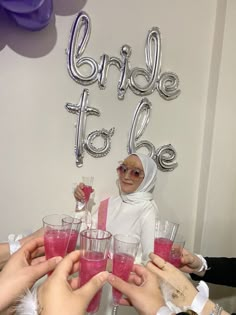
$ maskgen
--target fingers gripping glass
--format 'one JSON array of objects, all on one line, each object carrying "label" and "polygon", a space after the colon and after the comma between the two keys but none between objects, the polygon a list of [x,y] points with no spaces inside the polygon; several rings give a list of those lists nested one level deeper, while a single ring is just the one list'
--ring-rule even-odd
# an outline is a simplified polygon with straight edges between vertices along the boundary
[{"label": "fingers gripping glass", "polygon": [[121,164],[117,169],[118,174],[122,177],[126,176],[128,174],[130,179],[134,181],[136,181],[140,179],[140,178],[144,178],[144,171],[139,169],[140,168],[128,168],[125,164]]}]

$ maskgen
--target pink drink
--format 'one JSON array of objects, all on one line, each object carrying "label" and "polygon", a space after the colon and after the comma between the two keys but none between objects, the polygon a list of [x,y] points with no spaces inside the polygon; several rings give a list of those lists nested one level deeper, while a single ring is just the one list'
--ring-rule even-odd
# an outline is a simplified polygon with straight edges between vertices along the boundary
[{"label": "pink drink", "polygon": [[169,262],[177,268],[179,268],[181,264],[181,256],[173,255],[175,254],[170,254],[169,261]]},{"label": "pink drink", "polygon": [[173,241],[169,239],[163,238],[159,237],[161,238],[155,238],[154,245],[154,253],[159,256],[163,258],[164,260],[168,261],[169,259],[170,252],[172,247]]},{"label": "pink drink", "polygon": [[75,250],[77,242],[78,236],[79,235],[78,231],[76,231],[72,230],[72,231],[67,232],[69,235],[69,241],[67,249],[67,253],[69,253]]},{"label": "pink drink", "polygon": [[87,203],[89,201],[90,195],[91,194],[93,190],[91,186],[84,185],[83,189],[82,189],[85,195],[85,202]]},{"label": "pink drink", "polygon": [[66,253],[66,251],[68,240],[68,232],[64,231],[49,230],[45,232],[44,237],[44,242],[46,259],[53,258],[51,257],[59,256],[64,257]]},{"label": "pink drink", "polygon": [[[113,274],[119,277],[125,281],[127,281],[129,277],[130,272],[131,272],[134,261],[134,257],[131,256],[127,254],[120,253],[118,254],[114,254],[113,259]],[[114,304],[118,304],[122,296],[122,293],[118,290],[114,288],[112,289],[113,295]]]},{"label": "pink drink", "polygon": [[[90,280],[93,276],[102,271],[106,271],[107,259],[108,258],[104,258],[104,254],[100,252],[88,252],[85,254],[86,255],[81,257],[80,262],[80,287],[82,286]],[[94,313],[98,311],[101,297],[102,289],[97,292],[97,293],[93,298],[90,303],[87,309],[87,312],[91,312]]]}]

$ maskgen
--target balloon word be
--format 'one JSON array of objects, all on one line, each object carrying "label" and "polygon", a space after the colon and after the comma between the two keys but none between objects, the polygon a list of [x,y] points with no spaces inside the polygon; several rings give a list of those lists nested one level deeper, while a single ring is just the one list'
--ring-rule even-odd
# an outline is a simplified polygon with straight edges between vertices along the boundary
[{"label": "balloon word be", "polygon": [[137,106],[133,117],[128,139],[128,153],[130,154],[135,153],[138,149],[142,148],[146,148],[150,157],[153,158],[156,163],[158,168],[162,171],[173,171],[179,164],[175,162],[176,156],[176,152],[171,144],[161,146],[157,150],[151,142],[144,140],[137,142],[144,132],[149,122],[151,112],[152,104],[147,98],[143,98]]},{"label": "balloon word be", "polygon": [[[77,115],[76,131],[75,140],[75,145],[76,167],[83,167],[84,149],[91,155],[96,158],[106,156],[110,150],[111,146],[111,138],[114,134],[115,128],[111,128],[109,131],[105,129],[99,130],[94,131],[89,134],[85,140],[85,135],[87,115],[91,115],[100,116],[100,111],[92,107],[88,107],[88,97],[89,93],[88,89],[84,89],[81,96],[78,104],[74,104],[68,103],[65,106],[68,112],[72,113]],[[98,148],[93,145],[94,139],[100,137],[103,139],[104,143],[103,147]]]},{"label": "balloon word be", "polygon": [[[180,93],[178,76],[172,72],[167,72],[161,73],[161,38],[159,29],[157,27],[153,27],[148,33],[145,46],[145,55],[146,69],[136,67],[131,69],[130,62],[131,52],[131,47],[127,45],[123,45],[120,52],[122,58],[110,57],[106,54],[101,55],[99,63],[90,57],[82,57],[90,38],[91,30],[91,24],[89,16],[86,12],[81,11],[77,16],[72,26],[67,54],[67,65],[70,76],[78,83],[85,86],[91,85],[97,81],[100,89],[105,89],[107,81],[108,71],[111,65],[115,66],[120,72],[120,76],[117,89],[118,91],[118,99],[123,100],[128,86],[136,95],[143,96],[150,95],[156,89],[164,100],[172,100],[179,96]],[[143,77],[146,83],[142,86],[137,81],[137,77]],[[81,68],[84,66],[89,69],[86,74],[82,73]]]}]

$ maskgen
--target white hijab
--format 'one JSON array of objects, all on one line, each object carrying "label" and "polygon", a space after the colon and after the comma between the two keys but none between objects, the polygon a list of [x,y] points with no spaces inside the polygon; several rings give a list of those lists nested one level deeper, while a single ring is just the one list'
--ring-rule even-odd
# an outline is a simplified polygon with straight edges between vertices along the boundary
[{"label": "white hijab", "polygon": [[142,181],[140,185],[135,192],[131,193],[128,194],[124,193],[120,190],[120,196],[123,202],[130,204],[138,203],[146,201],[151,201],[153,197],[152,196],[152,192],[155,186],[157,178],[157,166],[153,159],[148,156],[144,154],[138,153],[130,154],[138,156],[142,164],[145,176]]}]

